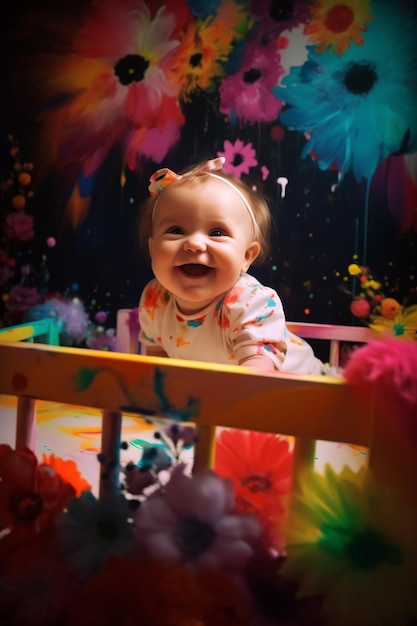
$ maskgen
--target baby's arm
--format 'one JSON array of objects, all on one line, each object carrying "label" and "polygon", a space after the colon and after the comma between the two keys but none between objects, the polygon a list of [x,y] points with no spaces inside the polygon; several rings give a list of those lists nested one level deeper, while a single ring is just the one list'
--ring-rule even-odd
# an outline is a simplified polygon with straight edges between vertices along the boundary
[{"label": "baby's arm", "polygon": [[239,365],[246,367],[250,367],[251,369],[255,369],[261,371],[274,371],[276,369],[272,360],[266,356],[258,355],[253,355],[239,361]]},{"label": "baby's arm", "polygon": [[147,345],[146,348],[146,354],[147,356],[158,357],[168,357],[167,353],[160,347],[158,346],[151,346]]}]

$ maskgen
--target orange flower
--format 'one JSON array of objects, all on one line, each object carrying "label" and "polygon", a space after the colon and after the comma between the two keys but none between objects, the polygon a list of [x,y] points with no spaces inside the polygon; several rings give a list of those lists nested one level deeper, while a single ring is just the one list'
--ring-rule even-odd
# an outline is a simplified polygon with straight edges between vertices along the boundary
[{"label": "orange flower", "polygon": [[257,514],[266,530],[272,531],[274,521],[285,513],[284,498],[289,493],[293,458],[288,441],[273,434],[252,431],[234,430],[225,430],[220,433],[216,446],[215,470],[220,476],[232,479],[237,506]]},{"label": "orange flower", "polygon": [[43,464],[52,467],[62,480],[71,485],[75,490],[77,498],[83,491],[92,491],[92,486],[82,476],[73,460],[65,460],[52,454],[48,456],[43,454],[42,461],[43,459]]}]

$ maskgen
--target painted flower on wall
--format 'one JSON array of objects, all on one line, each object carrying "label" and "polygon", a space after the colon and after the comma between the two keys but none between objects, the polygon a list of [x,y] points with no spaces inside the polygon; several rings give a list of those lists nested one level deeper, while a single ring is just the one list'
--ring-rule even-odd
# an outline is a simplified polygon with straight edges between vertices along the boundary
[{"label": "painted flower on wall", "polygon": [[282,87],[276,89],[276,93],[288,105],[279,118],[281,123],[291,129],[303,131],[307,139],[301,156],[311,155],[323,170],[331,168],[338,170],[342,177],[347,171],[352,170],[358,182],[363,178],[370,179],[381,161],[391,154],[416,151],[417,143],[417,119],[415,115],[415,104],[417,96],[417,54],[415,46],[416,29],[406,12],[400,12],[381,2],[374,8],[375,20],[369,24],[368,31],[363,34],[363,46],[352,45],[340,56],[330,52],[318,53],[312,45],[308,47],[309,53],[308,60],[300,67],[292,67],[289,74],[282,79]]},{"label": "painted flower on wall", "polygon": [[258,163],[256,157],[256,153],[252,145],[252,143],[244,144],[242,140],[238,139],[233,143],[227,140],[224,143],[224,150],[217,153],[219,157],[220,155],[226,159],[223,169],[240,178],[242,174],[249,174],[250,167],[255,167]]},{"label": "painted flower on wall", "polygon": [[250,3],[250,14],[256,21],[261,31],[266,34],[278,35],[284,30],[291,30],[296,27],[307,22],[311,16],[311,11],[310,4],[304,0],[280,0],[278,3],[273,0],[257,0]]},{"label": "painted flower on wall", "polygon": [[[118,3],[107,1],[90,5],[83,16],[82,28],[74,37],[68,54],[51,54],[35,63],[34,75],[43,104],[40,120],[43,130],[42,140],[46,158],[52,162],[56,159],[61,168],[78,168],[81,163],[85,177],[93,174],[100,166],[112,147],[119,143],[123,146],[128,166],[132,168],[136,166],[135,156],[140,148],[143,156],[152,157],[155,149],[158,155],[165,154],[178,137],[178,129],[185,121],[178,104],[178,93],[169,80],[168,70],[172,53],[179,44],[173,33],[178,26],[177,17],[164,6],[158,9],[153,16],[146,3],[124,0]],[[147,142],[148,132],[152,132],[153,142]]]},{"label": "painted flower on wall", "polygon": [[367,28],[367,23],[373,19],[371,7],[371,0],[344,0],[340,2],[336,0],[316,0],[311,3],[312,18],[304,28],[304,33],[309,36],[308,41],[316,46],[315,51],[319,53],[327,50],[332,51],[339,55],[343,54],[351,44],[362,45],[364,41],[362,34]]},{"label": "painted flower on wall", "polygon": [[277,118],[282,107],[282,103],[271,89],[277,84],[280,77],[284,72],[280,64],[280,58],[274,37],[272,37],[268,39],[257,38],[248,42],[244,48],[242,61],[238,71],[234,74],[225,77],[219,89],[220,102],[219,107],[220,112],[228,116],[233,124],[237,120],[242,123],[249,122],[270,122]]},{"label": "painted flower on wall", "polygon": [[211,93],[218,87],[219,81],[225,74],[224,64],[233,48],[233,43],[244,36],[250,23],[246,15],[245,6],[232,2],[225,2],[223,7],[218,8],[214,15],[210,15],[204,20],[191,20],[182,36],[178,47],[175,51],[171,65],[170,74],[174,84],[179,88],[180,99],[186,102],[190,102],[194,94],[200,91]]}]

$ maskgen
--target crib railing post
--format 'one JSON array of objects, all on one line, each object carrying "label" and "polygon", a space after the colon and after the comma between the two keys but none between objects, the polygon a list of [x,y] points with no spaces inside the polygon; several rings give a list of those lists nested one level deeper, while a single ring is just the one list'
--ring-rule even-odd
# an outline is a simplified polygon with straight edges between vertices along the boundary
[{"label": "crib railing post", "polygon": [[316,443],[315,439],[310,439],[297,437],[294,442],[293,459],[292,484],[292,493],[299,493],[302,484],[303,476],[313,468],[315,459]]},{"label": "crib railing post", "polygon": [[215,453],[216,427],[209,425],[198,424],[196,427],[196,439],[194,447],[194,452],[193,473],[197,473],[214,467]]},{"label": "crib railing post", "polygon": [[120,478],[120,455],[122,416],[120,412],[102,410],[102,430],[101,453],[99,458],[101,466],[100,471],[99,496],[101,496],[107,491],[111,491],[119,488]]},{"label": "crib railing post", "polygon": [[27,447],[34,452],[35,446],[36,418],[36,400],[25,396],[18,396],[17,401],[16,436],[16,449]]}]

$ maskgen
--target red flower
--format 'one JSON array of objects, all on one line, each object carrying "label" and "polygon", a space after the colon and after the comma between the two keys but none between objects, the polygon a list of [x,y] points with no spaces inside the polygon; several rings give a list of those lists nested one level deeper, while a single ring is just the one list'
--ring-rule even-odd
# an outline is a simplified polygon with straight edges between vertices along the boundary
[{"label": "red flower", "polygon": [[79,585],[69,568],[66,562],[61,559],[57,553],[53,535],[48,531],[39,535],[27,537],[14,545],[14,549],[1,559],[0,592],[1,617],[8,626],[52,626],[63,623],[63,616],[69,603],[78,591]]},{"label": "red flower", "polygon": [[179,567],[173,568],[162,562],[154,561],[148,562],[132,561],[117,557],[110,557],[103,569],[87,581],[71,606],[69,623],[79,626],[131,626],[135,624],[151,624],[155,626],[178,626],[182,624],[203,624],[207,626],[244,626],[249,623],[240,602],[238,594],[232,582],[223,572],[209,569],[194,573]]},{"label": "red flower", "polygon": [[30,533],[37,533],[49,526],[57,515],[62,512],[68,502],[75,494],[74,488],[62,480],[53,468],[46,465],[38,465],[37,459],[34,453],[28,449],[14,450],[9,445],[1,444],[0,449],[0,531],[7,529],[15,533],[17,537]]}]

